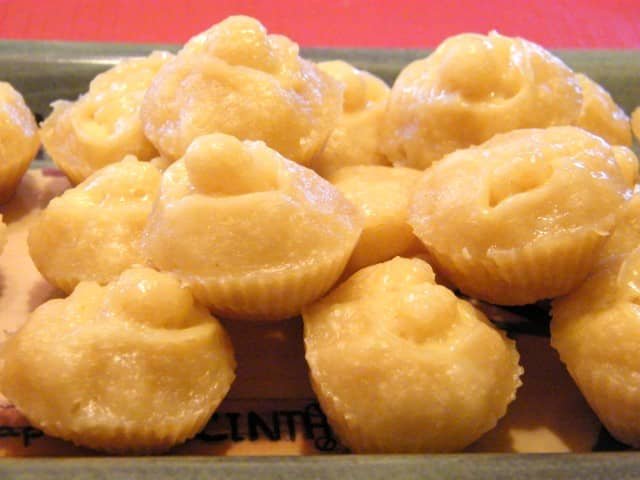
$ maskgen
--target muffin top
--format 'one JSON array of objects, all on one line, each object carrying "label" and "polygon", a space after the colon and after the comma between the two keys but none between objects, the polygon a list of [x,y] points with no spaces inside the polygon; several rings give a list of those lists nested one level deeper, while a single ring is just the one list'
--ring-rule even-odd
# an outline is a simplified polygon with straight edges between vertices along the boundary
[{"label": "muffin top", "polygon": [[34,116],[26,104],[22,96],[8,82],[0,82],[0,184],[6,174],[14,170],[14,165],[23,163],[26,167],[35,156],[40,145],[37,126]]},{"label": "muffin top", "polygon": [[431,248],[472,257],[477,255],[490,257],[498,252],[525,246],[540,241],[552,241],[560,236],[591,232],[606,236],[613,227],[616,211],[629,193],[629,188],[616,161],[612,148],[601,139],[575,127],[553,127],[546,129],[526,129],[498,135],[481,145],[452,153],[424,172],[416,187],[410,210],[410,221],[417,235]]},{"label": "muffin top", "polygon": [[91,280],[103,284],[115,279],[120,273],[132,265],[144,263],[140,241],[145,224],[160,185],[161,172],[149,162],[141,162],[131,155],[121,161],[107,166],[94,173],[77,186],[66,191],[59,197],[53,199],[43,211],[29,233],[28,242],[31,258],[43,276],[69,294],[80,281]]},{"label": "muffin top", "polygon": [[127,154],[135,155],[141,160],[149,160],[158,153],[144,135],[140,118],[140,108],[144,95],[152,80],[162,65],[173,56],[166,52],[155,52],[147,57],[126,59],[93,79],[87,93],[79,97],[77,101],[71,102],[62,100],[54,102],[52,114],[42,123],[41,137],[47,151],[60,169],[64,171],[73,183],[79,183],[95,171],[109,164],[120,161]]},{"label": "muffin top", "polygon": [[345,271],[352,272],[362,267],[390,259],[398,255],[404,255],[422,250],[420,241],[416,238],[408,222],[409,199],[414,185],[421,176],[421,171],[407,168],[373,165],[359,165],[340,168],[329,176],[328,180],[339,190],[361,211],[364,219],[363,232]]},{"label": "muffin top", "polygon": [[383,129],[383,150],[394,164],[419,168],[424,168],[454,150],[482,143],[496,134],[516,129],[575,124],[582,106],[582,92],[573,72],[558,59],[540,46],[520,38],[510,38],[492,32],[487,36],[476,34],[463,34],[448,38],[426,59],[415,61],[403,69],[393,86]]},{"label": "muffin top", "polygon": [[340,82],[344,89],[343,111],[323,150],[314,158],[311,167],[325,178],[340,168],[352,165],[385,165],[389,163],[379,150],[380,129],[390,90],[388,86],[379,78],[366,71],[358,69],[343,61],[318,62],[318,68]]},{"label": "muffin top", "polygon": [[575,126],[583,128],[601,137],[612,145],[631,146],[632,140],[631,134],[630,121],[624,110],[615,103],[610,95],[604,88],[587,76],[579,73],[576,78],[583,92],[583,101],[581,111]]},{"label": "muffin top", "polygon": [[341,112],[342,94],[339,84],[323,73],[312,63],[300,58],[297,44],[281,35],[268,35],[264,27],[255,19],[240,16],[229,18],[191,39],[170,63],[169,61],[154,80],[144,100],[142,112],[145,133],[165,158],[176,160],[182,156],[191,142],[198,136],[218,132],[233,135],[241,139],[261,140],[291,160],[307,165],[322,147]]},{"label": "muffin top", "polygon": [[335,188],[312,171],[286,159],[262,142],[242,141],[224,134],[212,134],[196,139],[183,157],[164,172],[159,196],[146,228],[144,244],[147,256],[160,268],[189,276],[253,276],[262,273],[309,267],[336,252],[352,249],[360,234],[362,221],[355,208]]},{"label": "muffin top", "polygon": [[507,404],[514,398],[521,371],[514,343],[492,325],[485,316],[467,302],[457,298],[451,291],[435,283],[434,273],[427,263],[418,259],[396,259],[362,269],[328,295],[303,311],[306,352],[315,390],[324,409],[341,439],[357,452],[414,452],[458,450],[469,444],[494,425],[505,412]]},{"label": "muffin top", "polygon": [[37,426],[48,432],[87,446],[112,451],[133,451],[142,452],[166,449],[172,444],[194,434],[193,425],[198,422],[201,428],[227,392],[234,377],[235,364],[231,345],[221,325],[201,306],[194,302],[191,292],[170,275],[145,268],[135,268],[125,272],[115,281],[104,287],[92,282],[82,282],[68,298],[49,301],[37,308],[22,329],[8,339],[2,350],[4,366],[0,375],[1,391]]}]

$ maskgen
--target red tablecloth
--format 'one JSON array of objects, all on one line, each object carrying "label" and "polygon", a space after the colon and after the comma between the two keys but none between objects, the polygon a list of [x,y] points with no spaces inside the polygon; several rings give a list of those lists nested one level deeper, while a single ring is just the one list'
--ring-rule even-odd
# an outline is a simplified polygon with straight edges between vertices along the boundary
[{"label": "red tablecloth", "polygon": [[221,0],[215,1],[181,0],[0,0],[0,39],[55,39],[59,40],[182,43],[192,35],[231,14],[242,13],[257,17],[273,32],[283,33],[304,46],[407,47],[412,48],[433,47],[449,35],[465,31],[486,32],[494,28],[505,34],[523,36],[551,48],[640,48],[640,0],[548,0],[527,2],[514,0],[460,0],[456,1],[400,0],[282,0]]}]

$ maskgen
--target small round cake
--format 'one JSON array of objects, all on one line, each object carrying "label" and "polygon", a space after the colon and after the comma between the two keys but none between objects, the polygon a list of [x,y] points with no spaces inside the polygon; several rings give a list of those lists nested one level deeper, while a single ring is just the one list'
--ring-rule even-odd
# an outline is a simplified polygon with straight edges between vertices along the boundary
[{"label": "small round cake", "polygon": [[476,34],[463,34],[448,38],[426,59],[415,61],[403,69],[394,84],[382,129],[382,150],[394,164],[423,169],[450,152],[486,141],[496,134],[522,128],[541,128],[556,125],[570,125],[575,123],[581,111],[582,92],[573,72],[557,58],[541,47],[523,39],[506,37],[493,32],[487,36]]},{"label": "small round cake", "polygon": [[40,147],[37,124],[33,115],[20,94],[8,83],[0,81],[0,203],[4,203],[10,200],[29,165],[35,157]]},{"label": "small round cake", "polygon": [[601,86],[585,75],[576,73],[576,78],[583,92],[583,100],[581,112],[577,120],[576,125],[601,137],[612,145],[632,146],[632,138],[629,117],[613,100],[608,92]]},{"label": "small round cake", "polygon": [[427,263],[418,259],[397,259],[362,269],[320,301],[303,310],[306,355],[314,390],[331,426],[344,444],[357,453],[406,453],[459,451],[493,428],[506,411],[520,384],[521,369],[515,343],[490,323],[484,315],[469,303],[458,298],[449,290],[435,283],[434,273]]},{"label": "small round cake", "polygon": [[[635,247],[625,255],[614,257],[612,261],[600,266],[580,287],[567,296],[554,300],[552,304],[551,342],[586,399],[608,431],[618,440],[635,448],[640,448],[640,360],[638,356],[640,349],[640,310],[638,306],[640,299],[640,240],[637,215],[633,234]],[[618,252],[629,246],[618,243]],[[632,231],[627,230],[625,237]]]},{"label": "small round cake", "polygon": [[330,184],[312,171],[284,158],[262,142],[242,141],[228,135],[214,134],[196,138],[183,157],[164,172],[159,197],[148,220],[144,236],[143,247],[150,262],[160,270],[172,272],[193,289],[195,296],[220,316],[230,318],[276,320],[298,315],[303,306],[325,293],[341,275],[361,232],[362,221],[355,207]]},{"label": "small round cake", "polygon": [[234,379],[235,362],[231,343],[219,322],[193,300],[192,294],[171,275],[144,268],[135,268],[125,272],[115,281],[104,288],[93,282],[82,282],[68,298],[49,301],[37,308],[24,326],[7,340],[2,349],[3,368],[0,372],[0,390],[28,419],[30,424],[50,435],[72,441],[78,445],[109,452],[145,454],[165,451],[193,436],[203,428],[228,391]]},{"label": "small round cake", "polygon": [[96,172],[77,186],[64,192],[62,196],[53,199],[43,211],[29,232],[28,241],[30,255],[37,268],[48,281],[66,293],[70,293],[80,281],[90,280],[102,284],[106,284],[132,265],[145,263],[141,248],[141,236],[160,185],[161,172],[148,162],[137,161],[132,155],[120,162],[112,164]]},{"label": "small round cake", "polygon": [[357,69],[344,61],[328,61],[317,64],[318,68],[340,82],[344,87],[344,98],[343,111],[322,152],[314,158],[311,167],[324,178],[344,166],[359,165],[388,165],[389,163],[379,150],[380,129],[387,103],[390,89],[381,79],[365,71]]},{"label": "small round cake", "polygon": [[87,93],[81,96],[74,102],[60,100],[53,103],[53,113],[42,123],[40,133],[45,149],[59,168],[64,172],[73,184],[78,184],[98,169],[121,160],[128,154],[134,155],[139,159],[144,161],[149,160],[157,155],[155,148],[145,137],[140,118],[140,107],[145,93],[157,71],[173,56],[165,52],[154,52],[149,57],[127,59],[93,79]]},{"label": "small round cake", "polygon": [[345,167],[331,174],[328,179],[347,199],[360,209],[364,219],[363,231],[345,270],[345,274],[350,274],[361,268],[394,258],[401,255],[407,255],[423,251],[424,247],[414,234],[408,222],[408,211],[409,201],[414,185],[421,176],[421,171],[400,167],[378,166],[368,165]]},{"label": "small round cake", "polygon": [[630,189],[611,148],[604,140],[576,127],[553,127],[546,129],[526,129],[498,135],[484,144],[452,153],[425,171],[416,185],[410,208],[409,222],[434,259],[436,268],[466,294],[495,304],[518,305],[566,294],[581,282],[591,270],[600,249],[613,229],[618,211]]},{"label": "small round cake", "polygon": [[339,84],[321,71],[312,63],[300,58],[297,44],[280,35],[267,35],[265,28],[256,20],[248,17],[238,16],[229,18],[191,39],[177,55],[160,70],[145,97],[141,113],[146,135],[164,157],[173,161],[181,157],[194,139],[202,135],[214,133],[225,133],[241,139],[260,140],[289,159],[307,166],[323,147],[341,112],[342,94]]}]

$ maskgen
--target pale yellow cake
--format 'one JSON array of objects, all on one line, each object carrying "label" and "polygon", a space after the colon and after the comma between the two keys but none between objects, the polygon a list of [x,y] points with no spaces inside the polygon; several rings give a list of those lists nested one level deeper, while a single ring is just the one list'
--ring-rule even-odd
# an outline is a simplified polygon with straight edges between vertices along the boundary
[{"label": "pale yellow cake", "polygon": [[[620,441],[640,449],[640,361],[638,355],[640,348],[640,246],[640,235],[636,224],[633,232],[635,247],[628,253],[613,257],[611,261],[602,265],[574,292],[552,302],[551,342],[590,405],[611,434]],[[629,247],[618,242],[618,253]]]},{"label": "pale yellow cake", "polygon": [[383,166],[363,165],[342,168],[329,175],[328,180],[350,201],[359,208],[364,218],[363,231],[344,272],[350,274],[363,267],[391,259],[396,256],[413,254],[423,251],[424,247],[414,234],[408,222],[408,211],[409,201],[414,185],[421,175],[420,171],[407,168]]},{"label": "pale yellow cake", "polygon": [[193,301],[192,294],[171,275],[144,268],[126,270],[115,282],[103,287],[93,282],[82,282],[67,299],[50,300],[36,309],[24,326],[7,340],[2,349],[3,367],[0,372],[0,389],[27,418],[32,425],[50,435],[69,440],[79,445],[110,452],[143,454],[163,451],[192,437],[202,429],[229,389],[234,377],[235,364],[232,346],[222,326],[201,306]]},{"label": "pale yellow cake", "polygon": [[141,248],[141,236],[160,185],[161,171],[148,162],[141,162],[131,155],[122,160],[97,171],[78,185],[51,201],[30,230],[28,240],[30,256],[37,268],[48,281],[69,294],[79,282],[89,280],[104,284],[114,279],[123,271],[135,264],[145,263]]},{"label": "pale yellow cake", "polygon": [[576,78],[583,92],[583,104],[576,125],[600,136],[612,145],[631,146],[632,138],[629,118],[622,108],[618,106],[604,88],[584,74],[576,74]]},{"label": "pale yellow cake", "polygon": [[242,141],[228,135],[212,134],[195,139],[184,156],[164,172],[160,192],[146,227],[143,247],[150,262],[159,269],[173,272],[192,288],[196,297],[222,317],[275,320],[298,315],[303,306],[325,293],[341,274],[360,234],[362,221],[356,208],[334,187],[311,170],[286,159],[262,142]]},{"label": "pale yellow cake", "polygon": [[12,197],[22,177],[37,153],[40,146],[37,124],[33,115],[20,93],[18,92],[7,82],[0,82],[0,203],[5,203]]},{"label": "pale yellow cake", "polygon": [[486,141],[496,134],[516,129],[575,124],[580,113],[582,104],[582,92],[573,72],[557,58],[541,47],[524,39],[506,37],[492,31],[489,35],[463,34],[448,38],[426,59],[415,61],[403,69],[394,84],[383,124],[382,150],[394,164],[423,169],[450,152]]},{"label": "pale yellow cake", "polygon": [[144,95],[157,71],[173,56],[165,52],[154,52],[148,57],[127,59],[93,79],[87,93],[81,96],[75,101],[59,100],[53,103],[53,112],[41,125],[40,135],[46,151],[60,169],[68,176],[72,183],[78,184],[92,173],[106,165],[120,161],[128,154],[134,155],[141,160],[149,160],[157,155],[155,148],[145,137],[140,118],[140,107]]},{"label": "pale yellow cake", "polygon": [[418,259],[397,258],[361,270],[321,300],[303,310],[305,348],[313,386],[322,407],[339,439],[355,453],[406,453],[459,451],[496,425],[513,399],[520,382],[519,356],[513,341],[490,323],[484,315],[467,302],[457,298],[451,291],[435,283],[434,273],[426,262]]},{"label": "pale yellow cake", "polygon": [[547,129],[526,129],[498,135],[484,144],[452,153],[425,171],[417,184],[411,201],[409,221],[418,237],[425,243],[438,269],[466,294],[493,303],[511,305],[525,304],[568,293],[585,278],[596,261],[599,251],[614,227],[617,211],[632,191],[617,162],[612,148],[602,139],[576,127],[552,127]]},{"label": "pale yellow cake", "polygon": [[381,79],[363,70],[358,69],[343,61],[318,62],[318,68],[337,80],[344,86],[343,111],[323,150],[314,159],[310,167],[325,178],[335,171],[345,166],[356,165],[388,165],[389,163],[379,149],[380,128],[389,96],[390,89]]},{"label": "pale yellow cake", "polygon": [[307,165],[323,147],[342,110],[342,90],[338,82],[322,72],[312,63],[299,57],[299,46],[284,36],[267,34],[266,29],[256,20],[248,17],[236,16],[225,20],[191,39],[177,55],[175,59],[165,65],[154,80],[144,100],[142,112],[145,133],[163,156],[173,161],[181,157],[191,142],[199,136],[219,132],[250,140],[260,140],[291,160]]}]

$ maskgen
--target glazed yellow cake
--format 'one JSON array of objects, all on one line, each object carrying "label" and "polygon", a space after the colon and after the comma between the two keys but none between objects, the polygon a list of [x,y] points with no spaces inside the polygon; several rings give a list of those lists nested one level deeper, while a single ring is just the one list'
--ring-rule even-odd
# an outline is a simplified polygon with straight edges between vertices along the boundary
[{"label": "glazed yellow cake", "polygon": [[601,137],[612,145],[631,146],[632,140],[631,134],[630,121],[624,110],[615,103],[608,92],[604,88],[584,74],[576,74],[576,78],[583,92],[583,102],[581,111],[575,126],[583,128]]},{"label": "glazed yellow cake", "polygon": [[144,454],[163,451],[192,437],[202,429],[227,392],[234,378],[235,363],[232,346],[222,327],[172,275],[145,268],[135,268],[125,272],[115,281],[104,288],[93,282],[82,282],[68,298],[49,301],[37,308],[24,326],[3,345],[0,390],[29,420],[32,425],[50,435],[69,440],[79,445],[108,452]]},{"label": "glazed yellow cake", "polygon": [[[600,267],[574,292],[552,302],[551,342],[588,402],[607,429],[617,440],[640,449],[640,362],[637,357],[640,346],[640,311],[637,304],[640,294],[640,257],[638,219],[636,214],[634,231],[635,245],[631,252],[614,257]],[[618,253],[630,247],[618,243]],[[632,231],[627,230],[626,237]]]},{"label": "glazed yellow cake", "polygon": [[81,183],[50,202],[29,232],[28,241],[30,255],[37,268],[48,281],[66,293],[70,293],[79,282],[89,280],[104,284],[114,279],[123,271],[135,264],[145,263],[141,248],[141,236],[160,184],[161,172],[148,162],[141,162],[131,155],[120,162],[112,164],[94,173]]},{"label": "glazed yellow cake", "polygon": [[303,310],[305,348],[313,386],[322,407],[339,439],[355,453],[406,453],[459,451],[493,428],[515,396],[522,371],[514,342],[489,322],[483,314],[445,288],[436,284],[434,274],[428,264],[418,259],[397,259],[362,269],[321,300]]},{"label": "glazed yellow cake", "polygon": [[54,162],[68,177],[72,183],[78,184],[92,173],[106,165],[120,161],[128,154],[134,155],[141,160],[149,160],[157,155],[155,148],[145,137],[140,119],[140,108],[144,94],[158,71],[172,56],[165,52],[154,52],[148,57],[127,59],[93,79],[87,93],[80,96],[75,102],[59,100],[53,103],[53,111],[42,124],[40,134],[45,149]]},{"label": "glazed yellow cake", "polygon": [[191,142],[199,136],[218,132],[232,135],[241,139],[260,140],[291,160],[307,165],[322,148],[335,125],[342,108],[342,90],[339,84],[311,63],[299,57],[298,45],[283,36],[268,35],[264,27],[255,19],[239,16],[229,18],[191,39],[177,55],[175,59],[165,65],[154,80],[144,100],[142,112],[145,133],[163,156],[170,160],[176,160],[182,156]]},{"label": "glazed yellow cake", "polygon": [[582,101],[582,90],[572,71],[557,58],[538,45],[520,38],[510,38],[493,32],[488,35],[463,34],[448,38],[426,59],[415,61],[403,69],[394,83],[382,130],[382,150],[394,164],[423,169],[454,150],[482,143],[498,133],[523,128],[538,128],[556,125],[570,125],[575,123],[581,111]]},{"label": "glazed yellow cake", "polygon": [[351,202],[360,209],[364,219],[363,231],[344,272],[350,274],[363,267],[391,259],[400,255],[407,255],[423,251],[424,247],[414,234],[408,222],[408,214],[409,198],[415,184],[422,174],[417,170],[399,167],[365,165],[359,166],[344,167],[331,174],[327,179]]},{"label": "glazed yellow cake", "polygon": [[323,150],[314,159],[310,167],[325,178],[335,171],[345,166],[358,165],[388,165],[389,163],[382,154],[379,147],[380,128],[388,100],[390,89],[381,79],[365,71],[358,69],[343,61],[318,62],[318,68],[337,80],[344,86],[343,111]]},{"label": "glazed yellow cake", "polygon": [[160,192],[146,227],[143,247],[150,262],[161,270],[173,272],[192,288],[196,297],[222,317],[275,320],[297,315],[303,306],[326,292],[341,274],[360,234],[362,221],[355,207],[330,184],[311,170],[286,159],[262,142],[244,141],[222,134],[212,134],[195,140],[184,156],[164,172]]},{"label": "glazed yellow cake", "polygon": [[0,203],[5,203],[12,197],[22,177],[37,153],[40,146],[36,121],[32,113],[21,95],[8,82],[0,82]]},{"label": "glazed yellow cake", "polygon": [[409,220],[416,234],[426,245],[435,262],[435,266],[465,294],[493,303],[511,305],[525,304],[568,293],[586,277],[597,258],[598,252],[614,227],[617,211],[631,191],[611,147],[600,138],[576,127],[552,127],[547,129],[526,129],[498,135],[484,144],[452,153],[425,171],[417,184],[411,202]]}]

